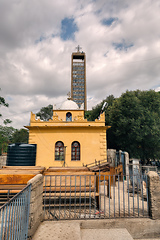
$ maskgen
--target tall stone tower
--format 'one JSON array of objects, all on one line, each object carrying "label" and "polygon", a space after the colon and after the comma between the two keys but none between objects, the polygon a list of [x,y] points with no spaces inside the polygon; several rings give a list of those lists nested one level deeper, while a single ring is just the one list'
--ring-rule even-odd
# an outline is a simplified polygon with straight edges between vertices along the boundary
[{"label": "tall stone tower", "polygon": [[71,99],[78,104],[79,107],[81,107],[83,103],[84,105],[84,110],[87,110],[86,91],[86,57],[84,51],[80,52],[80,47],[78,44],[77,51],[72,53],[71,66]]}]

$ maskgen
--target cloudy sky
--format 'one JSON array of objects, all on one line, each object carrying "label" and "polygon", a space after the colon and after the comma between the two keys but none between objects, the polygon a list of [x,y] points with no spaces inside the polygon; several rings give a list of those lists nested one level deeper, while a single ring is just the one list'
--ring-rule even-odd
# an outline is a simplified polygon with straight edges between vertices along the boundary
[{"label": "cloudy sky", "polygon": [[48,104],[57,104],[58,107],[67,98],[67,94],[70,90],[71,80],[71,55],[75,50],[78,43],[86,54],[87,64],[87,87],[88,109],[90,109],[109,95],[112,94],[117,97],[127,90],[137,90],[135,89],[147,90],[151,89],[160,90],[160,0],[154,0],[58,0],[0,0],[0,14],[1,18],[0,25],[0,96],[3,96],[9,104],[9,108],[1,107],[0,111],[3,115],[3,118],[9,118],[13,121],[11,125],[17,129],[29,124],[31,110],[35,113]]}]

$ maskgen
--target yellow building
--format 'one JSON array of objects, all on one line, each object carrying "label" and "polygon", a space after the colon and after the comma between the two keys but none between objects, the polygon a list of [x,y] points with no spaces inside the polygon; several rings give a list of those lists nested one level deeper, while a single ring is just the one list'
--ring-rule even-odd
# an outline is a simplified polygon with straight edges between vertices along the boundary
[{"label": "yellow building", "polygon": [[29,144],[37,144],[36,166],[43,166],[47,168],[52,166],[57,167],[63,166],[68,167],[78,167],[94,162],[96,158],[96,160],[103,160],[107,159],[106,140],[106,130],[110,127],[105,125],[105,115],[103,112],[100,116],[100,120],[96,119],[95,121],[87,121],[87,119],[84,119],[84,110],[79,109],[77,104],[71,100],[66,100],[62,105],[60,109],[53,109],[53,118],[48,121],[42,121],[36,118],[35,114],[31,113],[30,126],[26,126],[29,130]]}]

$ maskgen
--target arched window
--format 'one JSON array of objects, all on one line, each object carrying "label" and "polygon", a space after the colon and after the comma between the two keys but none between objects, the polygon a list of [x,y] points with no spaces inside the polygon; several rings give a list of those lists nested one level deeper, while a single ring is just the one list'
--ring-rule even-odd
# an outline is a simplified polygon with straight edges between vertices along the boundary
[{"label": "arched window", "polygon": [[71,160],[76,161],[80,160],[80,143],[76,141],[74,141],[71,146]]},{"label": "arched window", "polygon": [[57,143],[56,141],[55,148],[55,160],[64,161],[64,143],[60,141],[58,141]]},{"label": "arched window", "polygon": [[67,112],[66,115],[66,121],[72,121],[72,114],[69,112]]}]

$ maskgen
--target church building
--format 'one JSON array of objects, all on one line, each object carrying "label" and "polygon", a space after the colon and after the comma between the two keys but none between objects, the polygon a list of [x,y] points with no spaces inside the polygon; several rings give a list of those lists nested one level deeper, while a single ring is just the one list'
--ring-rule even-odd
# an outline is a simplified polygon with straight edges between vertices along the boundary
[{"label": "church building", "polygon": [[80,48],[78,45],[77,52],[72,54],[71,79],[71,96],[63,103],[59,109],[53,109],[53,117],[48,121],[44,121],[37,119],[35,114],[31,113],[30,125],[25,127],[29,129],[29,144],[36,144],[37,148],[36,157],[36,166],[43,166],[47,168],[52,167],[80,167],[84,165],[92,163],[95,161],[105,160],[107,159],[106,130],[110,127],[105,125],[105,113],[100,114],[100,117],[94,121],[88,121],[83,117],[87,106],[86,101],[86,71],[85,52],[80,52]]},{"label": "church building", "polygon": [[44,121],[37,119],[35,114],[31,113],[30,126],[26,126],[29,130],[29,144],[37,144],[36,166],[43,166],[47,168],[52,167],[79,167],[84,165],[82,164],[87,164],[92,163],[96,160],[107,160],[106,131],[110,126],[105,126],[105,113],[101,113],[100,118],[93,121],[88,121],[84,117],[84,109],[81,110],[75,102],[69,99],[61,105],[60,109],[53,109],[53,118],[48,121]]}]

